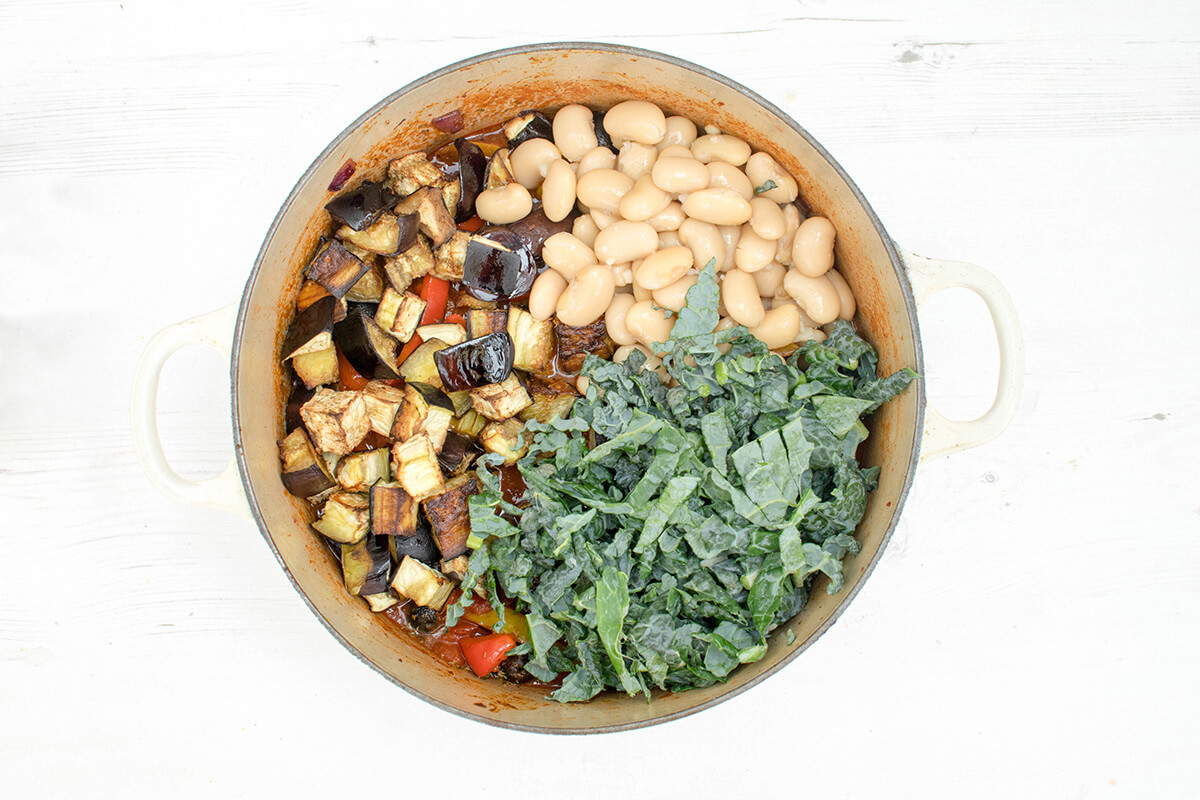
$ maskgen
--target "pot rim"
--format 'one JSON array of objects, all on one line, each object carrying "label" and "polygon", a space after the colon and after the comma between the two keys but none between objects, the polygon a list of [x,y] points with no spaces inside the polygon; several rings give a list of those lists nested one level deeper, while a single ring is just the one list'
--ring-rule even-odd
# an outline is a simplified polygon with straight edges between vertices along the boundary
[{"label": "pot rim", "polygon": [[562,50],[589,50],[658,61],[698,74],[743,95],[772,113],[813,147],[846,184],[880,236],[901,289],[905,307],[912,329],[916,373],[924,375],[923,353],[915,297],[897,248],[868,201],[845,170],[814,137],[778,106],[742,84],[705,67],[665,53],[625,45],[580,41],[535,43],[494,50],[451,63],[414,80],[382,99],[352,122],[326,146],[297,181],[267,230],[242,294],[235,323],[230,376],[235,457],[252,516],[291,584],[323,626],[352,654],[391,683],[438,708],[467,719],[510,730],[568,735],[621,732],[662,724],[695,714],[739,695],[781,670],[819,639],[842,615],[877,565],[898,524],[918,463],[926,406],[924,380],[913,381],[912,389],[916,391],[916,412],[912,432],[911,454],[889,523],[881,537],[879,546],[854,585],[848,588],[832,613],[804,642],[754,678],[703,703],[648,720],[576,729],[561,729],[514,723],[466,712],[423,693],[391,676],[359,651],[332,624],[300,586],[271,537],[249,477],[241,431],[237,380],[243,335],[249,310],[249,301],[272,238],[303,187],[312,178],[321,164],[360,126],[403,95],[465,67],[508,56]]}]

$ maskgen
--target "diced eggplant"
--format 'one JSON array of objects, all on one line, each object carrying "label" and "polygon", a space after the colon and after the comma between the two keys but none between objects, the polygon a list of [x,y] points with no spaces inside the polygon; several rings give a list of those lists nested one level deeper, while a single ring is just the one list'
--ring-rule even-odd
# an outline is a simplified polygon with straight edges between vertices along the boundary
[{"label": "diced eggplant", "polygon": [[[318,283],[312,280],[304,280],[297,294],[296,303],[297,314],[302,312],[323,297],[330,296],[329,292]],[[335,298],[335,302],[340,306],[340,310],[334,309],[334,321],[344,317],[345,307],[345,301],[340,298]]]},{"label": "diced eggplant", "polygon": [[336,478],[340,486],[346,491],[359,492],[367,492],[374,483],[389,478],[389,452],[385,447],[347,454],[339,460],[336,470]]},{"label": "diced eggplant", "polygon": [[400,597],[389,589],[382,592],[371,594],[362,594],[361,596],[368,604],[371,611],[377,613],[382,612],[396,605],[400,602]]},{"label": "diced eggplant", "polygon": [[348,315],[346,319],[334,326],[333,333],[334,342],[353,367],[361,374],[368,376],[395,378],[400,377],[397,369],[398,341],[376,323],[370,310],[364,306],[356,306]]},{"label": "diced eggplant", "polygon": [[475,439],[486,425],[489,424],[489,420],[472,408],[464,413],[457,416],[452,420],[451,425],[452,430],[469,439]]},{"label": "diced eggplant", "polygon": [[559,379],[548,379],[534,375],[528,375],[526,381],[526,387],[533,403],[517,415],[523,422],[532,419],[545,423],[553,419],[568,417],[578,394],[574,387],[567,382]]},{"label": "diced eggplant", "polygon": [[426,383],[442,389],[443,383],[439,369],[436,363],[436,353],[449,348],[446,343],[436,339],[422,342],[404,361],[399,368],[400,376],[409,382]]},{"label": "diced eggplant", "polygon": [[395,257],[387,259],[382,266],[389,282],[396,291],[401,292],[406,291],[413,281],[431,272],[435,264],[434,256],[427,240],[422,236],[418,236],[413,245]]},{"label": "diced eggplant", "polygon": [[444,560],[440,562],[439,568],[442,573],[448,577],[461,584],[465,579],[468,572],[469,558],[465,553],[452,559]]},{"label": "diced eggplant", "polygon": [[331,344],[326,349],[315,352],[310,352],[297,355],[292,359],[292,367],[296,374],[309,389],[333,383],[339,378],[339,367],[336,348]]},{"label": "diced eggplant", "polygon": [[610,134],[608,133],[603,124],[604,112],[599,110],[593,110],[593,124],[598,146],[607,147],[615,153],[619,152],[619,148],[615,146]]},{"label": "diced eggplant", "polygon": [[341,560],[345,587],[350,595],[370,595],[387,592],[391,569],[391,560],[387,540],[383,537],[368,535],[362,541],[351,544],[343,544],[341,548]]},{"label": "diced eggplant", "polygon": [[444,206],[447,210],[451,218],[457,223],[456,217],[458,205],[461,197],[461,186],[457,180],[448,180],[440,189]]},{"label": "diced eggplant", "polygon": [[426,307],[426,301],[409,291],[399,292],[389,286],[384,289],[374,320],[385,331],[402,343],[410,340],[418,325]]},{"label": "diced eggplant", "polygon": [[398,411],[390,435],[396,441],[406,441],[420,433],[427,435],[432,442],[435,452],[440,450],[445,440],[453,414],[453,405],[441,390],[431,385],[418,382],[408,382],[405,388],[405,401]]},{"label": "diced eggplant", "polygon": [[459,282],[463,279],[466,255],[471,241],[471,234],[464,231],[455,231],[447,242],[438,247],[434,253],[434,265],[431,273],[436,277],[453,282]]},{"label": "diced eggplant", "polygon": [[513,343],[507,332],[491,334],[440,350],[432,356],[443,388],[453,391],[471,390],[478,387],[501,382],[511,374],[514,355]]},{"label": "diced eggplant", "polygon": [[482,453],[482,449],[473,438],[468,438],[455,431],[449,431],[442,448],[438,455],[439,464],[444,474],[452,476],[459,475],[468,469],[476,457]]},{"label": "diced eggplant", "polygon": [[389,547],[393,560],[397,563],[402,562],[405,557],[410,557],[427,565],[437,565],[441,559],[440,551],[428,524],[425,520],[421,520],[414,534],[410,536],[395,536],[389,537]]},{"label": "diced eggplant", "polygon": [[282,465],[281,476],[286,489],[295,496],[304,498],[313,497],[333,487],[335,483],[327,468],[323,459],[319,457],[303,428],[296,428],[279,443],[279,453]]},{"label": "diced eggplant", "polygon": [[517,415],[522,410],[531,405],[532,401],[525,388],[515,374],[511,374],[504,381],[480,387],[471,391],[472,404],[475,411],[493,421],[501,421]]},{"label": "diced eggplant", "polygon": [[332,334],[337,299],[326,293],[298,314],[292,322],[285,337],[281,352],[283,361],[308,352],[315,352],[327,349],[333,345]]},{"label": "diced eggplant", "polygon": [[492,333],[503,332],[507,331],[509,313],[507,309],[490,310],[486,309],[471,309],[467,316],[467,335],[469,339],[475,339]]},{"label": "diced eggplant", "polygon": [[445,392],[446,396],[451,402],[453,406],[455,415],[460,416],[472,409],[469,391],[465,390]]},{"label": "diced eggplant", "polygon": [[418,605],[437,610],[441,610],[455,587],[455,583],[438,571],[407,555],[398,565],[390,587],[403,596],[408,598]]},{"label": "diced eggplant", "polygon": [[345,297],[347,301],[376,304],[380,302],[385,287],[386,281],[379,266],[373,263],[369,263],[369,269],[351,288]]},{"label": "diced eggplant", "polygon": [[348,226],[341,226],[336,233],[343,241],[354,244],[370,252],[386,256],[393,256],[408,249],[415,243],[420,223],[419,214],[407,211],[399,215],[388,213],[383,215],[367,228],[361,231],[356,231]]},{"label": "diced eggplant", "polygon": [[389,161],[387,184],[392,191],[400,197],[407,197],[423,187],[440,187],[446,181],[446,177],[438,167],[430,161],[427,155],[421,151],[416,151]]},{"label": "diced eggplant", "polygon": [[487,452],[500,454],[504,459],[504,464],[513,464],[527,452],[528,448],[524,438],[524,423],[516,417],[490,423],[479,433],[479,442]]},{"label": "diced eggplant", "polygon": [[456,222],[463,222],[475,215],[475,201],[482,189],[487,167],[487,159],[477,144],[461,138],[454,142],[458,154],[460,195],[455,214]]},{"label": "diced eggplant", "polygon": [[494,153],[489,161],[485,176],[484,189],[500,188],[516,181],[511,162],[509,148],[501,148]]},{"label": "diced eggplant", "polygon": [[416,332],[423,340],[438,339],[452,346],[466,341],[467,337],[465,327],[456,323],[438,323],[417,327]]},{"label": "diced eggplant", "polygon": [[385,437],[389,436],[398,410],[404,401],[405,394],[404,390],[379,381],[371,380],[361,390],[361,395],[366,406],[370,428],[374,432]]},{"label": "diced eggplant", "polygon": [[448,211],[440,188],[429,186],[418,189],[395,206],[396,214],[401,215],[416,213],[419,229],[429,240],[431,245],[436,248],[448,241],[457,229],[452,214]]},{"label": "diced eggplant", "polygon": [[338,391],[322,388],[300,409],[300,413],[315,448],[321,452],[345,455],[354,450],[371,429],[365,401],[359,391]]},{"label": "diced eggplant", "polygon": [[398,198],[383,182],[365,182],[357,188],[336,197],[325,205],[325,209],[336,218],[355,231],[362,231],[376,221],[383,212],[395,204]]},{"label": "diced eggplant", "polygon": [[[303,426],[303,420],[300,414],[300,408],[311,399],[314,393],[314,388],[307,387],[302,380],[298,380],[293,383],[292,389],[285,406],[285,412],[284,431],[290,432]],[[459,403],[452,397],[455,402],[456,414],[462,413],[459,409]],[[469,396],[466,401],[466,407],[470,408]]]},{"label": "diced eggplant", "polygon": [[397,480],[405,490],[417,500],[422,500],[442,492],[445,488],[445,484],[434,446],[429,435],[422,431],[403,442],[395,444],[392,448],[393,472]]},{"label": "diced eggplant", "polygon": [[423,501],[422,506],[431,527],[443,559],[452,559],[468,551],[467,542],[470,533],[470,516],[468,506],[468,498],[479,491],[479,485],[473,474],[459,475],[446,483],[444,491]]},{"label": "diced eggplant", "polygon": [[368,265],[348,251],[340,241],[335,239],[329,241],[307,265],[305,275],[326,289],[329,293],[338,298],[344,297],[349,290],[369,269]]},{"label": "diced eggplant", "polygon": [[581,327],[567,326],[556,320],[555,329],[558,346],[558,360],[559,368],[567,372],[578,372],[588,354],[594,354],[602,358],[610,359],[615,351],[615,343],[608,337],[603,317],[590,325]]},{"label": "diced eggplant", "polygon": [[399,483],[378,482],[372,486],[369,493],[371,528],[372,533],[381,536],[411,537],[417,534],[419,505],[403,488]]},{"label": "diced eggplant", "polygon": [[345,544],[352,544],[361,541],[366,537],[369,527],[369,501],[366,494],[347,492],[335,492],[328,498],[323,507],[321,517],[311,524],[321,534],[334,541]]},{"label": "diced eggplant", "polygon": [[506,329],[514,344],[514,368],[528,372],[541,373],[549,371],[556,351],[555,344],[554,323],[550,320],[537,320],[528,311],[514,306],[510,311]]},{"label": "diced eggplant", "polygon": [[571,214],[559,222],[550,221],[541,205],[519,221],[508,224],[507,228],[524,240],[534,256],[540,259],[544,242],[553,235],[562,232],[571,232],[573,228],[573,220],[575,215]]},{"label": "diced eggplant", "polygon": [[506,228],[487,226],[478,230],[471,238],[466,250],[461,282],[471,295],[482,300],[512,299],[528,294],[537,275],[537,266],[533,253],[524,239]]},{"label": "diced eggplant", "polygon": [[551,120],[544,114],[538,111],[528,111],[506,122],[502,127],[502,131],[507,139],[510,147],[514,147],[532,138],[541,138],[553,141],[553,129]]},{"label": "diced eggplant", "polygon": [[436,407],[453,413],[455,406],[447,394],[440,388],[431,384],[415,381],[408,381],[407,386],[419,393],[424,402],[431,407]]}]

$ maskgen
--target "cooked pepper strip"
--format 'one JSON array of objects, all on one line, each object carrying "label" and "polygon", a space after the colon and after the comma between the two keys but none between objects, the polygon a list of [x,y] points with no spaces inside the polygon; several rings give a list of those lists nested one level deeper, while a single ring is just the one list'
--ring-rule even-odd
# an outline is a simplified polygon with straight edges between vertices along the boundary
[{"label": "cooked pepper strip", "polygon": [[[430,275],[425,275],[416,294],[427,303],[419,325],[435,324],[443,321],[447,308],[450,282]],[[402,365],[408,357],[423,341],[419,335],[414,334],[399,352],[397,362]]]},{"label": "cooked pepper strip", "polygon": [[468,664],[478,677],[483,677],[493,672],[504,659],[508,651],[517,646],[514,637],[506,633],[498,633],[459,641],[459,645]]}]

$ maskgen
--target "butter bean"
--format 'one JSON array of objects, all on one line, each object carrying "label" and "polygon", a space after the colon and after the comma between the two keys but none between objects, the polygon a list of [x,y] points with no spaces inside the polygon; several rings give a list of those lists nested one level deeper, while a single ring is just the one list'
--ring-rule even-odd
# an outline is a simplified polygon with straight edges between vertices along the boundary
[{"label": "butter bean", "polygon": [[617,159],[617,170],[635,180],[635,181],[644,175],[648,175],[658,157],[658,152],[655,147],[631,141],[627,141],[621,145]]},{"label": "butter bean", "polygon": [[722,237],[725,247],[726,256],[724,262],[718,265],[718,272],[726,272],[736,267],[736,248],[739,242],[741,233],[741,225],[719,225],[718,229]]},{"label": "butter bean", "polygon": [[595,253],[599,261],[604,264],[612,264],[631,261],[648,256],[658,250],[658,234],[647,222],[621,220],[600,231],[595,242]]},{"label": "butter bean", "polygon": [[832,223],[824,217],[814,216],[803,221],[796,232],[791,251],[793,267],[806,276],[815,278],[825,274],[833,267],[836,232]]},{"label": "butter bean", "polygon": [[692,251],[694,266],[703,269],[710,260],[715,260],[715,267],[719,272],[726,261],[726,247],[719,228],[715,225],[689,217],[682,222],[678,230],[678,242],[686,246]]},{"label": "butter bean", "polygon": [[789,302],[784,302],[765,312],[762,322],[755,326],[749,328],[750,333],[764,343],[768,349],[774,350],[794,342],[802,327],[799,309],[795,303]]},{"label": "butter bean", "polygon": [[784,235],[787,225],[783,209],[775,202],[760,196],[750,200],[751,212],[750,224],[757,235],[765,239],[776,241]]},{"label": "butter bean", "polygon": [[604,314],[613,299],[615,291],[615,281],[611,269],[602,265],[593,265],[582,270],[573,278],[560,296],[556,308],[556,313],[560,321],[569,326],[579,327],[592,324]]},{"label": "butter bean", "polygon": [[532,197],[527,189],[519,183],[513,182],[500,187],[485,190],[479,194],[476,200],[476,212],[482,219],[493,224],[508,224],[524,218],[532,209]]},{"label": "butter bean", "polygon": [[582,214],[574,219],[571,233],[590,248],[594,245],[595,239],[600,230],[592,216],[589,214]]},{"label": "butter bean", "polygon": [[748,273],[755,273],[772,263],[776,248],[776,242],[761,237],[754,231],[751,225],[748,223],[742,226],[740,235],[735,250],[734,263],[737,268]]},{"label": "butter bean", "polygon": [[793,268],[788,270],[784,280],[784,288],[806,314],[818,325],[823,325],[838,319],[840,312],[840,302],[836,288],[828,276],[810,277]]},{"label": "butter bean", "polygon": [[686,117],[678,116],[670,116],[665,119],[666,133],[658,145],[660,151],[669,146],[681,146],[690,148],[691,144],[696,140],[698,133],[695,123]]},{"label": "butter bean", "polygon": [[686,218],[681,205],[678,201],[670,201],[664,209],[646,220],[655,230],[660,232],[677,231],[680,226]]},{"label": "butter bean", "polygon": [[784,215],[785,227],[783,235],[777,241],[777,246],[775,260],[787,267],[792,265],[791,252],[795,234],[802,220],[801,214],[797,206],[793,204],[786,204],[781,207]]},{"label": "butter bean", "polygon": [[552,162],[561,158],[560,150],[549,140],[541,138],[533,138],[523,142],[511,151],[510,160],[514,176],[518,182],[528,190],[533,190],[543,181]]},{"label": "butter bean", "polygon": [[576,164],[576,177],[580,178],[588,172],[598,169],[615,169],[617,162],[617,155],[609,148],[605,146],[597,146],[582,156]]},{"label": "butter bean", "polygon": [[555,114],[552,125],[554,143],[566,159],[572,162],[579,161],[582,156],[598,145],[594,127],[592,111],[587,107],[577,104],[570,104],[563,107]]},{"label": "butter bean", "polygon": [[576,175],[569,163],[558,157],[549,164],[542,187],[541,197],[543,210],[549,220],[556,222],[566,219],[573,209],[576,201]]},{"label": "butter bean", "polygon": [[620,200],[633,186],[633,179],[614,169],[595,169],[578,178],[576,189],[578,200],[591,210],[599,210],[612,215],[618,212]]},{"label": "butter bean", "polygon": [[659,153],[659,158],[669,157],[673,157],[685,158],[691,160],[695,160],[689,147],[682,145],[670,145],[661,149]]},{"label": "butter bean", "polygon": [[688,193],[709,187],[711,178],[708,168],[700,162],[690,157],[669,156],[664,153],[660,155],[654,165],[651,173],[654,184],[663,191],[674,193]]},{"label": "butter bean", "polygon": [[856,310],[856,301],[852,291],[845,279],[837,269],[832,269],[824,275],[833,283],[838,295],[840,305],[839,318],[846,320],[852,320]]},{"label": "butter bean", "polygon": [[722,161],[715,161],[705,165],[709,175],[709,188],[724,188],[731,189],[748,202],[754,197],[753,188],[750,181],[740,169]]},{"label": "butter bean", "polygon": [[722,161],[736,167],[746,163],[752,152],[750,146],[739,138],[726,134],[708,134],[698,137],[690,146],[696,159],[706,164],[715,161]]},{"label": "butter bean", "polygon": [[633,281],[632,274],[632,263],[614,264],[609,268],[613,271],[614,278],[618,291],[624,290],[631,294],[631,286]]},{"label": "butter bean", "polygon": [[679,312],[686,304],[686,293],[697,283],[698,275],[690,272],[669,285],[653,291],[652,295],[654,303],[660,307]]},{"label": "butter bean", "polygon": [[545,264],[569,280],[575,277],[577,273],[586,267],[597,263],[597,258],[592,248],[572,233],[561,232],[548,237],[543,244],[541,256]]},{"label": "butter bean", "polygon": [[633,187],[621,198],[618,209],[620,214],[624,219],[634,221],[646,221],[667,208],[672,203],[670,195],[656,186],[648,173],[635,180]]},{"label": "butter bean", "polygon": [[560,296],[568,285],[568,280],[555,270],[549,269],[541,273],[535,280],[530,292],[528,308],[531,315],[537,320],[546,320],[553,316]]},{"label": "butter bean", "polygon": [[[635,281],[631,285],[633,295],[636,301],[651,300],[652,298],[652,291],[639,286]],[[634,269],[636,269],[636,264],[641,262],[635,262]]]},{"label": "butter bean", "polygon": [[619,215],[596,209],[592,209],[589,213],[597,227],[601,231],[609,227],[622,219]]},{"label": "butter bean", "polygon": [[627,100],[612,107],[604,115],[603,126],[616,144],[629,140],[648,145],[656,145],[666,136],[667,128],[665,116],[659,107],[650,102],[638,100]]},{"label": "butter bean", "polygon": [[726,188],[707,188],[690,193],[683,202],[683,209],[688,216],[717,225],[741,225],[749,220],[751,213],[750,203],[734,191]]},{"label": "butter bean", "polygon": [[636,340],[628,330],[625,324],[626,314],[636,301],[632,294],[616,294],[605,313],[605,324],[608,335],[617,344],[623,346],[633,345]]},{"label": "butter bean", "polygon": [[677,231],[663,231],[659,233],[659,249],[676,246],[681,244],[680,238]]},{"label": "butter bean", "polygon": [[693,265],[693,253],[688,247],[679,246],[658,250],[646,256],[634,273],[634,280],[636,284],[653,291],[663,288],[681,279]]},{"label": "butter bean", "polygon": [[675,323],[674,315],[668,317],[666,311],[661,308],[655,308],[652,300],[648,299],[635,302],[628,311],[625,317],[625,323],[627,330],[640,343],[651,349],[656,344],[665,343],[668,339]]},{"label": "butter bean", "polygon": [[721,281],[721,294],[728,316],[740,324],[751,327],[761,324],[766,314],[754,280],[750,274],[734,269],[724,275]]},{"label": "butter bean", "polygon": [[775,297],[777,291],[781,290],[787,269],[776,261],[773,261],[763,269],[753,273],[760,296],[766,298]]},{"label": "butter bean", "polygon": [[[745,163],[745,172],[759,196],[781,204],[794,202],[798,195],[798,187],[796,182],[770,154],[759,152],[751,155]],[[769,186],[769,182],[773,182],[774,186],[764,189],[763,187]]]}]

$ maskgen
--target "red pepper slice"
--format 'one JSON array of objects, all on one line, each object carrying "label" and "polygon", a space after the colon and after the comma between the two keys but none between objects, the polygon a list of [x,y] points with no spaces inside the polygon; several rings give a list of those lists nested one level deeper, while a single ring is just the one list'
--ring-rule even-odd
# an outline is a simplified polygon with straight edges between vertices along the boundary
[{"label": "red pepper slice", "polygon": [[472,216],[472,217],[458,224],[457,228],[462,231],[472,233],[480,229],[484,225],[484,221],[479,216]]},{"label": "red pepper slice", "polygon": [[460,641],[459,645],[468,664],[478,677],[483,677],[494,671],[504,658],[508,651],[517,645],[514,637],[505,633],[500,633],[477,637]]},{"label": "red pepper slice", "polygon": [[[426,274],[417,290],[417,295],[426,301],[426,307],[419,324],[424,325],[435,324],[442,321],[446,313],[450,285],[448,281]],[[414,334],[398,353],[397,364],[403,364],[408,357],[423,341],[419,335]]]},{"label": "red pepper slice", "polygon": [[369,381],[355,369],[341,351],[342,350],[336,349],[339,367],[339,382],[343,390],[357,390],[363,388]]}]

